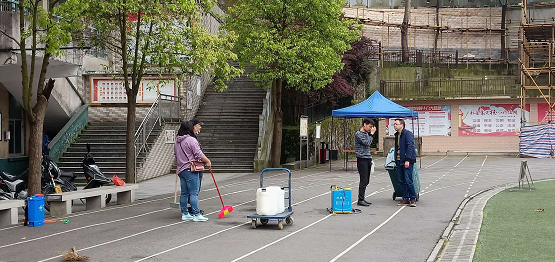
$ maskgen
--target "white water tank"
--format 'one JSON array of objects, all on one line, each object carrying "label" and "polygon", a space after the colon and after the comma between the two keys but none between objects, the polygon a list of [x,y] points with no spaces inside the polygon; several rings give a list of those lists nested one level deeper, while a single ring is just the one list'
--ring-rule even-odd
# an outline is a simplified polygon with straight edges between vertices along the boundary
[{"label": "white water tank", "polygon": [[280,213],[284,212],[285,208],[284,201],[285,194],[285,190],[278,186],[271,186],[266,188],[271,192],[276,195],[276,201],[278,213]]},{"label": "white water tank", "polygon": [[263,215],[270,216],[278,214],[277,196],[277,192],[275,189],[261,188],[257,188],[256,201],[257,199],[256,213],[259,215]]}]

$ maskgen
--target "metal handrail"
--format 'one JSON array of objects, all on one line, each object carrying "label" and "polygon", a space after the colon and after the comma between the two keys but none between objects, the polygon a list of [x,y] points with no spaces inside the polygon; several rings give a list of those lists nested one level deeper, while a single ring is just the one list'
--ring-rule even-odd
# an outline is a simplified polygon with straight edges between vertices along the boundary
[{"label": "metal handrail", "polygon": [[[179,103],[180,99],[178,96],[169,95],[163,94],[159,94],[146,114],[134,135],[135,161],[135,180],[137,173],[137,159],[140,154],[148,150],[147,145],[148,138],[149,138],[156,125],[162,126],[164,118],[179,119],[180,111]],[[170,108],[169,116],[164,114],[167,112],[163,112],[162,107],[162,101],[171,101],[178,104],[178,108],[174,111],[171,106]]]}]

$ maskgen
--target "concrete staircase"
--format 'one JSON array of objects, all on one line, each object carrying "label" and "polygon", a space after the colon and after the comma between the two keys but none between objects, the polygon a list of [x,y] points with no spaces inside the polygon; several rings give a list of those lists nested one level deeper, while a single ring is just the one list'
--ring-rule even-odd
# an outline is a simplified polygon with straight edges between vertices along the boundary
[{"label": "concrete staircase", "polygon": [[[198,137],[204,153],[212,162],[213,172],[242,173],[250,173],[254,171],[254,160],[257,146],[259,127],[259,117],[262,113],[263,107],[263,101],[267,92],[261,87],[257,87],[252,79],[245,74],[227,83],[228,87],[224,92],[216,92],[212,86],[206,90],[200,107],[196,116],[203,124],[201,132]],[[254,70],[248,67],[246,74]],[[171,172],[176,173],[175,166]]]},{"label": "concrete staircase", "polygon": [[[115,174],[120,178],[125,179],[126,135],[126,122],[104,122],[100,123],[90,123],[87,127],[63,154],[58,163],[61,170],[74,172],[77,176],[77,183],[86,183],[81,165],[86,152],[86,144],[90,143],[91,149],[91,153],[95,159],[96,163],[106,176],[110,178]],[[155,140],[161,132],[161,128],[157,126],[153,131],[148,140],[149,146],[152,146]],[[147,154],[143,153],[137,158],[137,168],[141,166]]]}]

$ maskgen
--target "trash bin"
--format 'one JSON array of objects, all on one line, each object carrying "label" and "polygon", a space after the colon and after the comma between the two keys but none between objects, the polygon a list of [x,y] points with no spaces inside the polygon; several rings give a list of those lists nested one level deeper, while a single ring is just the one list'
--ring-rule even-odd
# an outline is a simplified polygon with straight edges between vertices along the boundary
[{"label": "trash bin", "polygon": [[45,200],[43,195],[41,194],[31,196],[27,197],[27,202],[28,222],[28,226],[33,227],[40,226],[44,224],[44,202]]},{"label": "trash bin", "polygon": [[327,143],[325,142],[319,142],[321,143],[320,154],[320,164],[324,164],[326,163],[327,155],[327,150],[325,148]]},{"label": "trash bin", "polygon": [[[393,200],[396,200],[397,197],[402,197],[402,192],[398,177],[397,168],[395,163],[394,154],[394,148],[391,148],[387,156],[385,164],[385,169],[388,171],[394,190],[392,197]],[[418,167],[417,163],[414,163],[413,170],[413,184],[416,194],[416,200],[419,201],[420,186],[420,182],[418,172]]]}]

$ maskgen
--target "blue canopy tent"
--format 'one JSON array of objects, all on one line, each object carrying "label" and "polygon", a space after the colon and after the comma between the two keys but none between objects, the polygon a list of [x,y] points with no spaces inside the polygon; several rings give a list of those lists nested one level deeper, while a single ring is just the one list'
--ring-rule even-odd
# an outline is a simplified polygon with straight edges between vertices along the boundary
[{"label": "blue canopy tent", "polygon": [[[335,110],[332,111],[332,132],[330,138],[330,147],[333,147],[333,117],[341,117],[345,119],[350,118],[361,118],[365,117],[372,118],[416,118],[418,122],[418,112],[411,110],[396,103],[390,100],[377,91],[375,91],[368,99],[358,104],[344,108]],[[331,169],[331,159],[330,161],[330,171]],[[418,136],[420,136],[419,131],[418,127]],[[413,122],[413,131],[414,129],[414,120]],[[344,137],[345,135],[345,126],[344,128]]]}]

